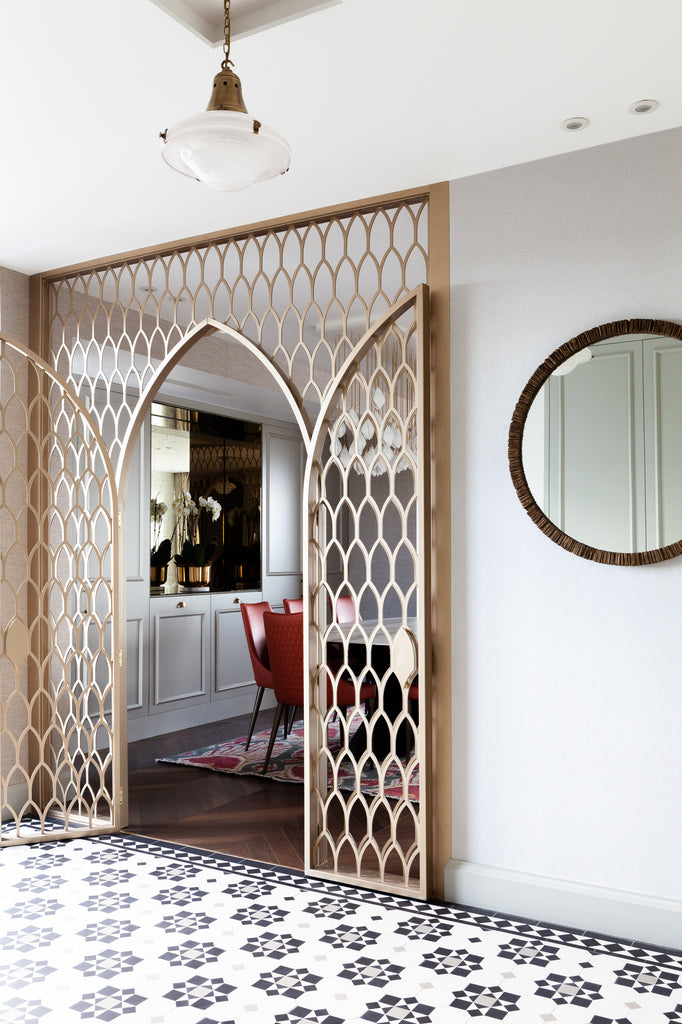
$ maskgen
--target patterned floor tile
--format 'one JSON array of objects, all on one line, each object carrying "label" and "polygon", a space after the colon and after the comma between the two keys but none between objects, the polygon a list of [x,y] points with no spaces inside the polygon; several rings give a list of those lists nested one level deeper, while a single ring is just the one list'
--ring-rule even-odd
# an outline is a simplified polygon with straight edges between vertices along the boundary
[{"label": "patterned floor tile", "polygon": [[0,849],[0,1024],[75,1024],[82,1021],[138,1020],[146,1024],[450,1024],[506,1022],[510,1024],[682,1024],[682,954],[464,908],[368,892],[229,857],[121,835]]}]

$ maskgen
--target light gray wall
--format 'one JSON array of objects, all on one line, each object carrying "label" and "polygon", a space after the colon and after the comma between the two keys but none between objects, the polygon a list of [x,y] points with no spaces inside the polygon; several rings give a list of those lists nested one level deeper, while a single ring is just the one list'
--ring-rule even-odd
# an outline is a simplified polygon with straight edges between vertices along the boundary
[{"label": "light gray wall", "polygon": [[[621,318],[652,317],[682,322],[682,131],[675,130],[451,182],[451,251],[453,507],[453,656],[454,860],[464,862],[451,871],[449,895],[466,891],[455,883],[474,864],[480,878],[496,876],[518,883],[529,872],[551,887],[604,887],[623,898],[635,893],[651,906],[662,899],[667,910],[681,911],[682,897],[682,754],[682,562],[680,558],[651,567],[617,568],[582,560],[555,545],[537,529],[519,504],[507,467],[508,427],[517,399],[534,370],[557,346],[590,327]],[[532,898],[500,909],[537,914]],[[496,890],[482,887],[480,900]]]}]

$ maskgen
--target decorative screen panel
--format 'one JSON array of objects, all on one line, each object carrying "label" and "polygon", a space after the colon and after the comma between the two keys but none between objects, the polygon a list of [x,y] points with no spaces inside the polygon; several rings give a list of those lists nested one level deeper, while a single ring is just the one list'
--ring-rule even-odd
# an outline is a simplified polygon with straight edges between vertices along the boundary
[{"label": "decorative screen panel", "polygon": [[[308,454],[307,476],[316,499],[308,551],[314,553],[309,580],[314,592],[308,657],[314,694],[308,732],[316,758],[314,806],[309,807],[309,870],[351,878],[355,882],[425,896],[428,888],[426,750],[429,626],[427,619],[430,549],[427,537],[429,452],[421,417],[428,414],[425,316],[421,287],[429,278],[428,232],[429,198],[422,195],[191,245],[77,272],[47,281],[45,352],[94,417],[124,487],[127,456],[136,442],[136,426],[172,362],[213,330],[211,355],[224,358],[229,378],[249,383],[249,363],[243,356],[245,346],[278,371],[280,383],[291,395]],[[362,726],[374,737],[388,733],[389,757],[341,755],[356,787],[349,798],[338,783],[338,763],[330,753],[332,728],[339,728],[344,751]],[[353,636],[331,634],[341,596],[352,596],[357,617]],[[364,776],[377,775],[378,796],[369,799],[363,789]],[[387,792],[389,772],[398,789]],[[360,698],[371,691],[375,705]]]},{"label": "decorative screen panel", "polygon": [[310,575],[310,701],[308,717],[312,787],[309,796],[311,847],[309,870],[343,876],[358,883],[424,896],[426,884],[424,744],[428,689],[425,608],[427,579],[418,553],[426,531],[424,507],[428,508],[428,444],[424,435],[429,383],[418,379],[426,345],[418,296],[406,308],[383,321],[351,362],[327,404],[314,449],[309,500],[312,541]]},{"label": "decorative screen panel", "polygon": [[90,418],[50,369],[21,347],[5,339],[0,340],[0,626],[0,730],[2,843],[71,833],[74,829],[91,831],[115,825],[114,778],[115,642],[113,587],[116,569],[113,524],[115,501],[112,466]]},{"label": "decorative screen panel", "polygon": [[51,282],[48,308],[50,361],[98,419],[103,436],[114,437],[110,449],[115,466],[122,456],[121,445],[139,400],[149,391],[160,363],[200,324],[211,318],[246,335],[285,374],[314,422],[320,408],[322,397],[352,349],[367,330],[399,298],[428,277],[427,239],[428,203],[422,198],[277,229],[265,229],[224,241],[208,243],[69,276]]}]

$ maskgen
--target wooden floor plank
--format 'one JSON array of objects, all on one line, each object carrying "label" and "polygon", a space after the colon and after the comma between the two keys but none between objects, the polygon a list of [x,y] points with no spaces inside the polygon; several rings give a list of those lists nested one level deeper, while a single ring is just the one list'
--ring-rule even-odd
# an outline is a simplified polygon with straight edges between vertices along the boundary
[{"label": "wooden floor plank", "polygon": [[[129,823],[126,832],[296,869],[303,868],[304,793],[302,785],[255,777],[225,774],[194,767],[157,763],[156,759],[245,735],[248,727],[249,716],[187,729],[129,744]],[[264,711],[259,717],[259,729],[269,728],[273,714]]]},{"label": "wooden floor plank", "polygon": [[[245,735],[248,727],[249,715],[219,723],[187,729],[168,735],[129,744],[129,824],[126,832],[301,870],[304,863],[304,788],[301,784],[276,782],[271,779],[214,772],[200,768],[155,762],[157,758],[174,754]],[[389,815],[379,811],[375,817],[375,839],[380,848],[391,836]],[[335,834],[343,830],[344,810],[339,800],[329,808],[329,824]],[[397,838],[404,850],[413,842],[413,830],[406,819],[398,823]],[[351,827],[356,836],[363,836],[367,822],[366,814],[355,807],[351,815]],[[340,857],[341,865],[355,871],[358,861],[347,843]],[[259,718],[259,729],[269,728],[273,712],[263,712]]]}]

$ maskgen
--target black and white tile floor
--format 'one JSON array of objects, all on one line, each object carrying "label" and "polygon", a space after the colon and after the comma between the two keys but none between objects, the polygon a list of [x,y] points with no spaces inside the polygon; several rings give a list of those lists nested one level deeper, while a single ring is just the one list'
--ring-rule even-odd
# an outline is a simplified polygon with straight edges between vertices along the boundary
[{"label": "black and white tile floor", "polygon": [[120,835],[1,849],[0,854],[0,1022],[43,1024],[132,1019],[151,1024],[278,1024],[285,1022],[328,1024],[452,1024],[473,1020],[519,1024],[671,1024],[682,1021],[682,954],[436,903],[427,904],[317,881],[296,873],[200,851]]}]

